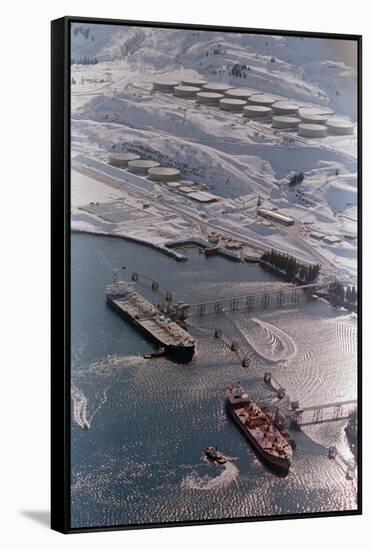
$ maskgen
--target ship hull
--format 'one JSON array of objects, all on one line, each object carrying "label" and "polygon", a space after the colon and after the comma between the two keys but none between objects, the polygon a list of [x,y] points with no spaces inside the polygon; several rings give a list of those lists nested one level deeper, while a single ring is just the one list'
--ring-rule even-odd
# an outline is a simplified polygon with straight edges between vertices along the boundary
[{"label": "ship hull", "polygon": [[146,335],[151,341],[164,348],[166,354],[174,361],[182,363],[187,363],[191,361],[195,352],[195,345],[191,346],[183,346],[169,345],[161,341],[162,340],[148,330],[135,318],[122,308],[117,305],[114,300],[107,296],[107,302],[109,306],[130,322],[134,327]]},{"label": "ship hull", "polygon": [[282,475],[288,475],[291,463],[288,458],[282,458],[273,456],[265,451],[255,439],[250,432],[237,416],[230,402],[227,399],[227,405],[226,403],[227,410],[235,422],[239,427],[246,437],[256,453],[264,462],[267,465],[272,469],[278,473]]}]

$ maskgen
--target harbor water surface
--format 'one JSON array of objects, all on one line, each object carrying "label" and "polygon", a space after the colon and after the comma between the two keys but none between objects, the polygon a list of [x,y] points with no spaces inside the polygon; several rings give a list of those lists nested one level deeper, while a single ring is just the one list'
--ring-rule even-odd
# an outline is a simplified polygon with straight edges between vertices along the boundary
[{"label": "harbor water surface", "polygon": [[[286,389],[288,396],[280,406],[287,409],[290,400],[299,400],[300,405],[312,405],[357,398],[357,321],[353,314],[337,310],[318,300],[302,300],[300,304],[265,310],[233,312],[189,318],[189,329],[197,341],[197,352],[191,364],[176,364],[164,357],[144,359],[143,354],[153,350],[153,344],[105,304],[105,285],[112,281],[112,270],[125,265],[124,275],[129,279],[131,271],[138,271],[160,282],[160,288],[174,291],[174,301],[196,302],[200,300],[244,294],[252,285],[266,286],[280,281],[256,265],[235,263],[220,257],[206,257],[193,248],[181,251],[190,259],[180,263],[150,248],[120,239],[72,233],[71,243],[71,527],[108,526],[277,515],[297,513],[351,510],[357,507],[356,480],[346,480],[346,461],[353,459],[344,432],[345,420],[308,425],[294,435],[297,445],[289,475],[284,478],[275,475],[263,466],[231,419],[227,417],[224,404],[226,386],[240,382],[256,401],[275,407],[277,400],[272,389],[263,382],[263,372],[271,372]],[[250,368],[243,368],[236,354],[213,335],[217,326],[228,337],[238,339],[241,351],[251,358]],[[228,458],[227,466],[218,465],[207,460],[202,453],[208,445],[217,446]],[[139,282],[136,289],[154,302],[160,298],[149,285]],[[328,460],[328,447],[335,445],[339,452],[336,460]]]}]

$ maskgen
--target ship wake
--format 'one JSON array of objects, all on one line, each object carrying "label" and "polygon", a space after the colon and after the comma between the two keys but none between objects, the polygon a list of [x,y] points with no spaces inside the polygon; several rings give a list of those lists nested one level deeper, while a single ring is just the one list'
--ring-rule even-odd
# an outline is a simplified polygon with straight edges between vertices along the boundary
[{"label": "ship wake", "polygon": [[297,353],[297,347],[292,337],[278,327],[260,319],[253,317],[248,320],[248,326],[244,327],[238,327],[245,337],[248,343],[261,358],[267,361],[274,363],[289,359]]},{"label": "ship wake", "polygon": [[195,473],[188,475],[182,482],[182,489],[201,490],[205,491],[210,490],[216,490],[224,488],[231,484],[237,478],[239,471],[236,465],[231,462],[227,462],[223,467],[223,471],[220,475],[216,477],[206,476],[200,476]]},{"label": "ship wake", "polygon": [[71,396],[73,403],[73,418],[76,423],[82,428],[89,430],[96,415],[105,404],[108,398],[108,387],[104,389],[102,395],[93,411],[89,415],[88,410],[88,400],[84,393],[79,389],[73,386],[71,392]]}]

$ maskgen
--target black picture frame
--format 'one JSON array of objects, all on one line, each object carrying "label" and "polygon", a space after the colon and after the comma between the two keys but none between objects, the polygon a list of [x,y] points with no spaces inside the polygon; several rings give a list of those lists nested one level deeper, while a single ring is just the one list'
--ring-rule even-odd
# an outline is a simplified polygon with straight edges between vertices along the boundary
[{"label": "black picture frame", "polygon": [[[68,16],[51,21],[51,302],[51,528],[62,533],[70,533],[194,525],[265,521],[322,517],[362,515],[362,39],[362,35],[264,29],[141,21]],[[246,33],[351,40],[357,42],[358,64],[358,204],[358,352],[358,487],[357,495],[358,505],[356,510],[246,517],[227,519],[171,522],[101,527],[72,528],[70,518],[70,447],[71,443],[70,350],[70,270],[71,264],[70,247],[70,28],[72,23],[98,23],[106,25],[116,25],[240,33]]]}]

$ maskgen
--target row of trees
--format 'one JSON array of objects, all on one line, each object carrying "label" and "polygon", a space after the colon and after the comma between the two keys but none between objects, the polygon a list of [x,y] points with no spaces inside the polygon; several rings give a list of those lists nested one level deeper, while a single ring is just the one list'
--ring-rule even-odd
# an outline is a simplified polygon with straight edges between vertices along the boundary
[{"label": "row of trees", "polygon": [[75,59],[71,59],[71,65],[77,64],[86,65],[94,64],[98,64],[98,60],[97,57],[95,57],[89,58],[88,56],[84,56],[77,61]]},{"label": "row of trees", "polygon": [[301,183],[304,179],[304,174],[303,172],[299,172],[292,175],[289,180],[289,187],[293,187]]},{"label": "row of trees", "polygon": [[331,302],[337,305],[349,306],[354,306],[357,302],[358,297],[357,290],[354,286],[345,286],[337,280],[333,281],[328,289],[328,294]]},{"label": "row of trees", "polygon": [[90,31],[90,27],[87,27],[84,25],[79,26],[73,25],[73,35],[76,36],[80,33],[84,36],[86,40],[88,39]]},{"label": "row of trees", "polygon": [[245,76],[247,70],[250,70],[248,66],[245,64],[235,63],[235,65],[234,63],[230,72],[231,75],[236,78],[241,78]]},{"label": "row of trees", "polygon": [[320,269],[320,264],[302,264],[293,256],[281,253],[275,250],[263,252],[261,259],[262,261],[267,263],[285,273],[289,280],[307,283],[313,282],[318,276]]}]

